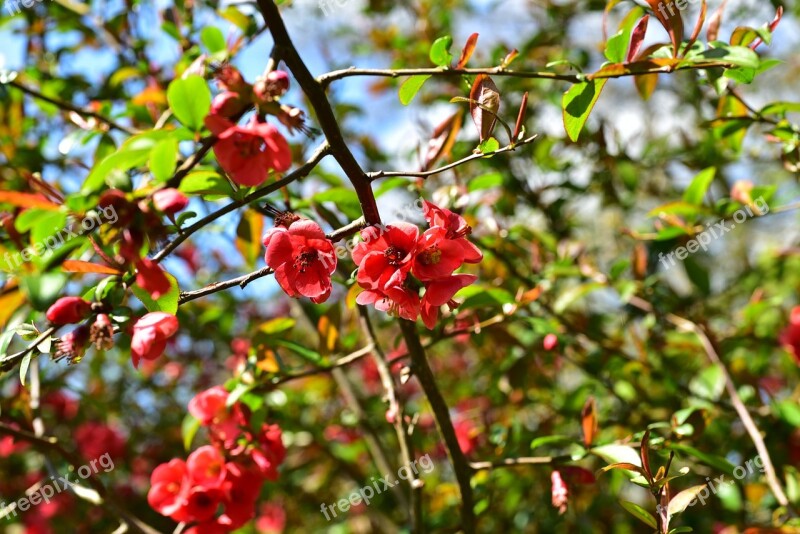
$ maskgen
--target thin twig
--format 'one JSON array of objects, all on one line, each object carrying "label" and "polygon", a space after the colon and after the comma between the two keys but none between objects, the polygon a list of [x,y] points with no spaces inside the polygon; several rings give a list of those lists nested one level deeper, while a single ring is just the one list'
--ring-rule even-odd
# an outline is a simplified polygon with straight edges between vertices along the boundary
[{"label": "thin twig", "polygon": [[522,466],[529,465],[548,465],[553,463],[555,459],[554,457],[523,457],[521,458],[509,458],[500,460],[490,461],[472,462],[469,464],[472,469],[476,471],[483,470],[489,470],[497,468]]},{"label": "thin twig", "polygon": [[529,79],[544,79],[569,82],[574,84],[583,82],[589,79],[608,79],[649,74],[661,74],[667,72],[716,68],[729,68],[733,66],[729,63],[711,61],[707,62],[684,65],[676,68],[668,67],[656,67],[651,69],[623,72],[601,72],[589,74],[561,74],[544,71],[522,71],[510,70],[500,67],[457,69],[428,68],[390,69],[377,69],[352,67],[327,73],[318,77],[317,81],[324,87],[337,80],[357,76],[383,77],[394,78],[421,75],[447,77],[484,74],[505,77],[511,77]]},{"label": "thin twig", "polygon": [[24,350],[6,357],[0,360],[0,374],[13,368],[16,363],[21,360],[35,349],[56,331],[56,326],[51,326],[45,330]]},{"label": "thin twig", "polygon": [[113,120],[95,112],[78,107],[70,103],[61,101],[47,96],[36,90],[16,80],[13,80],[6,85],[15,88],[35,98],[51,104],[63,110],[73,112],[84,117],[93,118],[109,126],[109,128],[114,129],[132,135],[137,133],[135,130],[119,124]]},{"label": "thin twig", "polygon": [[476,153],[452,163],[429,171],[379,171],[368,173],[369,180],[375,180],[390,177],[413,177],[426,178],[460,166],[474,160],[485,158],[504,153],[514,151],[517,147],[532,143],[539,135],[534,135],[517,143],[506,146],[495,151],[484,153]]},{"label": "thin twig", "polygon": [[[412,465],[412,455],[413,445],[410,434],[405,422],[405,412],[397,394],[394,379],[387,361],[386,355],[380,346],[366,307],[359,305],[358,308],[361,319],[362,327],[368,340],[376,348],[372,353],[374,362],[379,373],[389,406],[389,412],[392,416],[392,423],[396,431],[402,461],[405,466]],[[412,533],[423,533],[422,512],[422,496],[423,482],[418,478],[417,474],[412,472],[409,480],[411,504],[410,511]]]}]

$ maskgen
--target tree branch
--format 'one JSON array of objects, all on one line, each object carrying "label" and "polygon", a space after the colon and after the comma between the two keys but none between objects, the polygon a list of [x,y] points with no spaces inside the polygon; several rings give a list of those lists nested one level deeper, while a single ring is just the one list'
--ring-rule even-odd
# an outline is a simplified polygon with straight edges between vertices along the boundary
[{"label": "tree branch", "polygon": [[294,76],[316,113],[319,124],[331,147],[333,155],[355,188],[366,220],[369,225],[380,224],[381,220],[374,195],[370,185],[370,181],[345,142],[336,117],[326,95],[323,85],[315,79],[308,69],[294,45],[283,22],[278,8],[273,0],[258,0],[258,5],[275,43],[277,57],[282,59]]},{"label": "tree branch", "polygon": [[472,469],[466,457],[460,447],[450,416],[448,407],[437,385],[418,335],[415,323],[400,318],[400,325],[411,359],[413,372],[419,381],[427,397],[432,409],[437,427],[444,441],[447,452],[452,464],[461,495],[461,527],[466,534],[471,534],[475,532],[474,504],[471,485]]}]

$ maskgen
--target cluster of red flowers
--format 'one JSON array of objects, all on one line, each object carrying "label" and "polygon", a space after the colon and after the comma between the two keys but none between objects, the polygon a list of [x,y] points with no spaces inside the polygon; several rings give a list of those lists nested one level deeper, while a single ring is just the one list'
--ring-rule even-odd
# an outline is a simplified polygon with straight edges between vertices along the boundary
[{"label": "cluster of red flowers", "polygon": [[[461,216],[424,200],[423,211],[430,228],[421,234],[416,226],[405,222],[399,222],[380,228],[371,227],[362,232],[363,241],[356,246],[351,255],[359,268],[356,282],[365,290],[356,298],[359,304],[374,304],[377,309],[389,312],[409,320],[415,320],[421,315],[423,322],[429,329],[433,329],[438,319],[440,307],[446,304],[453,310],[458,306],[452,299],[456,292],[472,283],[478,278],[472,274],[452,274],[465,263],[479,263],[483,257],[481,251],[465,238],[471,233],[471,228]],[[426,290],[420,300],[419,291],[422,286]]]},{"label": "cluster of red flowers", "polygon": [[[227,408],[229,394],[223,387],[214,387],[195,396],[189,404],[189,411],[209,432],[211,443],[196,450],[186,460],[174,459],[157,467],[152,474],[148,502],[159,513],[179,522],[196,523],[186,534],[213,534],[230,532],[239,528],[255,517],[257,500],[264,480],[277,480],[279,467],[286,455],[279,426],[263,424],[257,436],[251,430],[250,415],[246,407],[239,403]],[[216,515],[221,505],[223,513]]]},{"label": "cluster of red flowers", "polygon": [[[288,143],[283,135],[271,124],[264,122],[260,117],[267,113],[275,115],[289,128],[302,127],[303,120],[302,113],[295,109],[280,105],[278,100],[289,88],[289,77],[284,71],[273,71],[253,85],[248,84],[236,69],[227,65],[217,73],[217,79],[224,91],[214,98],[210,113],[205,120],[205,125],[218,139],[214,146],[214,152],[220,165],[235,183],[245,186],[258,186],[267,179],[270,170],[284,172],[291,166],[292,154]],[[245,126],[240,126],[234,122],[254,103],[262,113],[256,113]]]}]

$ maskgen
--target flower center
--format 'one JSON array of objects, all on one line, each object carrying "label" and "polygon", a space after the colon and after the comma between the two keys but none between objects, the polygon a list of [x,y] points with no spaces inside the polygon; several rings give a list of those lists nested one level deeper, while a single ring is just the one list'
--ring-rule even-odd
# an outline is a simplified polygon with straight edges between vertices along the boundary
[{"label": "flower center", "polygon": [[452,239],[463,238],[472,233],[472,229],[470,225],[465,225],[465,227],[458,231],[449,230],[447,234],[447,239]]},{"label": "flower center", "polygon": [[425,250],[418,255],[420,262],[424,265],[434,265],[438,264],[441,260],[442,253],[438,246],[435,246]]},{"label": "flower center", "polygon": [[387,260],[390,265],[395,266],[399,265],[402,259],[406,256],[406,252],[394,246],[389,246],[385,252],[385,256]]},{"label": "flower center", "polygon": [[315,250],[304,250],[300,255],[295,258],[294,264],[294,268],[299,270],[302,274],[313,263],[318,260],[318,252]]}]

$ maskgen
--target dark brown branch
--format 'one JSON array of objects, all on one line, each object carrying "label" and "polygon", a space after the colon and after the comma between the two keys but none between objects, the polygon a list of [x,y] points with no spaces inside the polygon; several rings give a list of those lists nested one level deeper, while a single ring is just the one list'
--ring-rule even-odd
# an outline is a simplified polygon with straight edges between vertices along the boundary
[{"label": "dark brown branch", "polygon": [[343,138],[337,119],[327,98],[323,85],[315,79],[305,64],[290,38],[277,6],[272,0],[258,0],[258,5],[275,43],[275,53],[287,66],[294,76],[315,111],[319,124],[331,147],[333,155],[356,190],[366,220],[369,225],[380,224],[381,220],[374,195],[371,188],[369,179],[357,161]]},{"label": "dark brown branch", "polygon": [[461,527],[466,534],[475,533],[474,503],[471,485],[472,469],[458,442],[454,427],[450,417],[449,409],[437,385],[416,329],[416,323],[400,319],[400,325],[412,363],[412,371],[417,378],[431,406],[438,431],[444,440],[446,449],[454,470],[461,495]]},{"label": "dark brown branch", "polygon": [[16,80],[12,80],[7,85],[15,88],[37,99],[51,104],[63,110],[73,112],[84,117],[92,118],[107,125],[110,129],[114,129],[130,135],[135,135],[135,131],[112,120],[98,113],[78,107],[70,103],[61,101],[47,96],[32,88],[27,86]]}]

